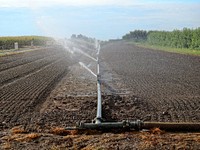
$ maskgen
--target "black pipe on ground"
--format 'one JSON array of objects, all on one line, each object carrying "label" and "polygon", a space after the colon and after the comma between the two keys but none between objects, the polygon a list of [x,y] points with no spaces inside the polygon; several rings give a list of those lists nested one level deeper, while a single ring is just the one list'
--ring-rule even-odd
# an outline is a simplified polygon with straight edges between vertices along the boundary
[{"label": "black pipe on ground", "polygon": [[200,131],[200,122],[196,123],[186,122],[144,122],[142,126],[143,129],[147,129],[158,128],[162,130],[171,131],[175,131],[173,132],[178,131]]},{"label": "black pipe on ground", "polygon": [[76,127],[69,127],[65,129],[70,130],[102,130],[119,129],[138,130],[147,129],[149,130],[154,128],[158,128],[162,130],[169,131],[174,131],[172,132],[181,131],[186,131],[195,132],[200,131],[200,122],[196,123],[186,122],[143,122],[139,120],[135,120],[137,121],[130,121],[114,122],[110,122],[92,123],[81,123]]}]

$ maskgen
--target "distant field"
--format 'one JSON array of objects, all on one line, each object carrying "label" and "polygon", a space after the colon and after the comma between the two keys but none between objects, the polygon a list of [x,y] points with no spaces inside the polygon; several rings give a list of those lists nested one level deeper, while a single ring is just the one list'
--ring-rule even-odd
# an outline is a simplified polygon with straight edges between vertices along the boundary
[{"label": "distant field", "polygon": [[[34,49],[40,47],[51,45],[55,42],[53,38],[41,36],[12,36],[10,37],[0,37],[0,56],[8,55],[12,54],[21,53],[22,51],[26,51],[32,49]],[[15,44],[17,45],[16,47],[14,46]]]}]

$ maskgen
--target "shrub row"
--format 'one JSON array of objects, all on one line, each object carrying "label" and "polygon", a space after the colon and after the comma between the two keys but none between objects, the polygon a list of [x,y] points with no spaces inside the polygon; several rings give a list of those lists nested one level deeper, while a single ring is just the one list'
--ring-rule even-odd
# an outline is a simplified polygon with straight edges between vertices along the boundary
[{"label": "shrub row", "polygon": [[149,44],[163,46],[171,47],[176,48],[181,48],[196,49],[200,49],[200,28],[195,29],[183,28],[182,30],[164,31],[150,31],[136,30],[129,33],[122,37],[125,40],[143,41],[145,41],[149,43]]}]

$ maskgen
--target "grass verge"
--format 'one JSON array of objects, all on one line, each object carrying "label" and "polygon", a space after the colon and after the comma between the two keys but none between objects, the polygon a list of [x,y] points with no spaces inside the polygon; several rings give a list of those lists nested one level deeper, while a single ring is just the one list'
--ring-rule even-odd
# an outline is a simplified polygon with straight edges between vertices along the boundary
[{"label": "grass verge", "polygon": [[130,41],[127,43],[136,45],[140,47],[149,48],[153,50],[156,50],[169,52],[181,54],[190,55],[200,56],[200,50],[184,49],[178,48],[174,48],[161,46],[151,45],[147,43],[141,43]]}]

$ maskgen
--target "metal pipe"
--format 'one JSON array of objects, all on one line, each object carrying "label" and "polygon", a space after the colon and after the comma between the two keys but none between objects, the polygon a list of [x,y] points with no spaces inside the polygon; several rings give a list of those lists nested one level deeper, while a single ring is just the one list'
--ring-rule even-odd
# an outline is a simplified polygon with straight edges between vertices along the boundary
[{"label": "metal pipe", "polygon": [[100,44],[98,44],[97,51],[97,55],[99,55],[100,51]]},{"label": "metal pipe", "polygon": [[96,59],[85,53],[81,50],[77,50],[82,53],[88,57],[96,61],[97,63],[97,74],[94,73],[94,72],[81,62],[78,63],[87,70],[97,78],[97,111],[96,118],[94,120],[96,124],[100,124],[102,121],[102,107],[101,92],[101,87],[100,76],[100,72],[99,57],[100,50],[100,46],[101,45],[97,46],[97,59]]},{"label": "metal pipe", "polygon": [[162,130],[173,131],[200,131],[200,124],[199,122],[195,123],[187,122],[144,122],[142,126],[143,129],[149,129],[156,128],[156,127]]},{"label": "metal pipe", "polygon": [[98,95],[97,106],[97,114],[95,119],[95,123],[98,124],[100,124],[102,119],[102,107],[101,92],[101,88],[100,84],[101,86],[100,79],[100,74],[99,59],[97,55],[97,91]]},{"label": "metal pipe", "polygon": [[98,124],[96,123],[80,123],[79,128],[80,129],[103,129],[101,130],[110,129],[129,129],[133,128],[137,130],[141,130],[140,129],[142,125],[142,122],[139,120],[131,122],[128,121],[116,122],[102,122]]},{"label": "metal pipe", "polygon": [[83,129],[100,130],[117,129],[132,129],[136,130],[149,129],[158,128],[162,130],[169,131],[191,131],[189,132],[196,131],[200,131],[200,122],[195,123],[187,122],[179,122],[181,123],[173,122],[144,122],[140,120],[135,120],[137,121],[131,121],[113,122],[109,122],[91,123],[81,123],[76,127],[69,127],[65,129],[71,130],[78,129],[85,130]]}]

